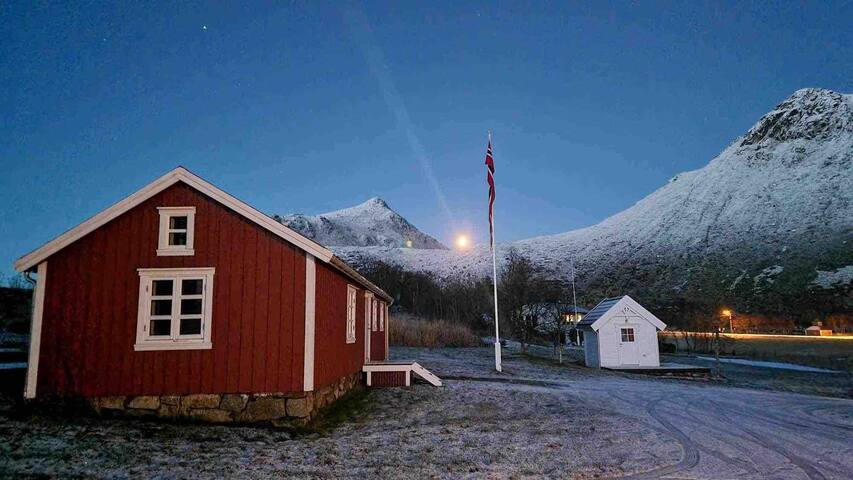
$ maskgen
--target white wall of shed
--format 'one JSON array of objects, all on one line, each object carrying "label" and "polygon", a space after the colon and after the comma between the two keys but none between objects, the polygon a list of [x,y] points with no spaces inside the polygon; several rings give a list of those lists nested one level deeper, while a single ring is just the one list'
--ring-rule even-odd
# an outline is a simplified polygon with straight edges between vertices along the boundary
[{"label": "white wall of shed", "polygon": [[597,331],[599,335],[600,361],[602,367],[622,367],[620,352],[621,334],[620,330],[622,326],[634,327],[635,331],[635,339],[639,354],[639,365],[630,365],[644,367],[656,367],[660,365],[656,326],[633,312],[615,315]]}]

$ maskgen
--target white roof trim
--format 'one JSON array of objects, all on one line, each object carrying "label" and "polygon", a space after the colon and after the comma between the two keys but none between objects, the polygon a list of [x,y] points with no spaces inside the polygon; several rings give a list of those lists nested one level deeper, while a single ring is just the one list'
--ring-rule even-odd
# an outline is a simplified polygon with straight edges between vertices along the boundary
[{"label": "white roof trim", "polygon": [[628,308],[660,330],[664,330],[667,325],[630,297],[626,295],[612,306],[594,322],[589,327],[597,331],[614,317],[620,313],[623,309]]},{"label": "white roof trim", "polygon": [[34,251],[15,261],[14,268],[19,272],[27,271],[62,249],[176,183],[183,182],[210,197],[244,217],[300,248],[326,263],[330,262],[333,256],[331,251],[279,223],[266,215],[211,184],[182,167],[178,167],[124,199],[73,228]]}]

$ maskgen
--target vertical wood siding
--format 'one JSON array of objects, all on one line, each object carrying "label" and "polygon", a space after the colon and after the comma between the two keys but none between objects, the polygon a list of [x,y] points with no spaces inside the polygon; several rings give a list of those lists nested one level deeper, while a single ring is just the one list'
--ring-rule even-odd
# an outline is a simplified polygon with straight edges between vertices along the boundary
[{"label": "vertical wood siding", "polygon": [[[37,396],[78,395],[85,396],[206,393],[215,392],[289,392],[302,390],[304,325],[305,265],[304,252],[180,182],[160,193],[50,257],[50,273],[46,286]],[[174,268],[179,267],[215,267],[212,321],[212,350],[163,351],[135,352],[139,278],[136,268]],[[194,256],[157,257],[159,206],[196,206]],[[339,307],[344,316],[346,283],[345,281]]]},{"label": "vertical wood siding", "polygon": [[[316,303],[314,388],[317,390],[332,383],[343,376],[360,371],[364,362],[365,347],[364,328],[364,289],[327,265],[318,262],[316,266]],[[347,285],[358,287],[356,315],[356,343],[346,344],[346,318]]]},{"label": "vertical wood siding", "polygon": [[394,372],[371,372],[371,386],[378,387],[387,387],[406,386],[406,372],[398,371]]},{"label": "vertical wood siding", "polygon": [[386,303],[374,297],[374,301],[376,305],[377,325],[374,331],[371,323],[370,356],[371,361],[383,361],[387,359],[386,352],[386,344],[385,337],[387,330],[384,326],[381,331],[379,327],[379,322],[382,318],[383,313]]}]

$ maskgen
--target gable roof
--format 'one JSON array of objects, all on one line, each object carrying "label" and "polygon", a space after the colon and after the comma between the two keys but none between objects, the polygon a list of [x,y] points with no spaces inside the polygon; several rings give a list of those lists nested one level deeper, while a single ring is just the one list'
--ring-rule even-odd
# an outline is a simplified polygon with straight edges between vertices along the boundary
[{"label": "gable roof", "polygon": [[602,301],[586,314],[578,324],[578,328],[588,328],[596,331],[608,321],[611,317],[628,308],[660,330],[664,330],[667,326],[654,315],[647,310],[629,296],[625,295],[623,296],[606,298]]},{"label": "gable roof", "polygon": [[614,305],[623,297],[611,297],[603,300],[587,313],[578,324],[578,327],[590,326],[610,309]]},{"label": "gable roof", "polygon": [[287,227],[189,171],[183,167],[179,166],[134,193],[69,230],[40,247],[18,259],[13,266],[19,272],[31,270],[47,258],[174,184],[182,182],[204,194],[240,215],[301,249],[325,263],[332,265],[341,272],[388,301],[393,300],[389,295],[360,275],[348,265],[334,255],[332,251],[308,238]]}]

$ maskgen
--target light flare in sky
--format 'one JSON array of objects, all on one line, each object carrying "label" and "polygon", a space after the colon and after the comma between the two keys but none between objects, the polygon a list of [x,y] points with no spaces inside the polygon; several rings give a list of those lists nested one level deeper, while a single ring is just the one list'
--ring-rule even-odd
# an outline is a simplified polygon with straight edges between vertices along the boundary
[{"label": "light flare in sky", "polygon": [[456,237],[455,241],[455,245],[456,245],[458,249],[463,250],[467,249],[470,244],[470,241],[468,236],[463,234],[461,234]]},{"label": "light flare in sky", "polygon": [[404,101],[398,90],[389,70],[383,51],[374,38],[368,19],[358,4],[349,4],[343,11],[344,19],[363,52],[370,71],[378,83],[386,104],[394,116],[397,124],[405,133],[411,151],[420,164],[424,175],[434,191],[437,200],[450,225],[455,225],[455,220],[438,180],[433,170],[431,162],[422,143],[417,134]]}]

